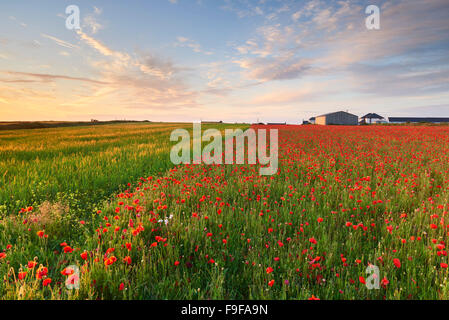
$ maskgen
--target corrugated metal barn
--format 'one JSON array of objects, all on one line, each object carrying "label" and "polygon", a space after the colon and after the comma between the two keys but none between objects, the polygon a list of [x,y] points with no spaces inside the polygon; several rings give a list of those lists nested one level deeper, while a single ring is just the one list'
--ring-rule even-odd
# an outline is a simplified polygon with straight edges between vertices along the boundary
[{"label": "corrugated metal barn", "polygon": [[358,125],[358,116],[343,111],[339,111],[339,112],[330,113],[322,115],[316,117],[315,122],[316,124],[321,125]]},{"label": "corrugated metal barn", "polygon": [[389,117],[389,121],[392,123],[408,123],[406,122],[415,123],[445,123],[449,122],[449,118],[427,117]]}]

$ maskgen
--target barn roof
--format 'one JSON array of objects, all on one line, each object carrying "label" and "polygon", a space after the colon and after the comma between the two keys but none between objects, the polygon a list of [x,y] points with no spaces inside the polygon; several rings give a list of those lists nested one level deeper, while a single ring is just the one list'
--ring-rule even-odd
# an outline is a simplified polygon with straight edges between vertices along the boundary
[{"label": "barn roof", "polygon": [[365,119],[383,119],[385,118],[375,113],[369,113],[360,118]]},{"label": "barn roof", "polygon": [[356,116],[356,115],[343,111],[336,111],[338,112],[334,112],[323,114],[316,117],[319,117],[326,116],[339,113],[344,113],[349,115]]}]

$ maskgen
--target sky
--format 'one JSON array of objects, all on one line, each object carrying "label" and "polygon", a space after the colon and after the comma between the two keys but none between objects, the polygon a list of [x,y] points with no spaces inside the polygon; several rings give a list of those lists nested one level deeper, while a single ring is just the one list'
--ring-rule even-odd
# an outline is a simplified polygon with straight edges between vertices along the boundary
[{"label": "sky", "polygon": [[[385,116],[449,116],[449,0],[346,1],[232,0],[150,0],[146,1],[90,0],[48,0],[32,1],[16,0],[0,2],[0,121],[77,120],[133,120],[174,121],[279,122],[298,123],[315,115],[342,110],[361,116],[371,111]],[[366,26],[366,8],[369,4],[380,7],[380,30],[369,30]],[[80,29],[68,29],[66,9],[71,4],[80,8]]]}]

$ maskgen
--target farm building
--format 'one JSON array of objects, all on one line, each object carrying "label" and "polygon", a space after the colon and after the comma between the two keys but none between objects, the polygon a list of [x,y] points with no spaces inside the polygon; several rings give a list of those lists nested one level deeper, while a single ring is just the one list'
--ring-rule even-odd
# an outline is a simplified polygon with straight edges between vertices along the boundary
[{"label": "farm building", "polygon": [[316,117],[315,122],[316,124],[323,125],[357,125],[358,123],[358,116],[343,111],[339,111],[339,112],[330,113],[322,115]]},{"label": "farm building", "polygon": [[392,123],[445,123],[449,122],[449,118],[429,117],[389,117],[389,122]]},{"label": "farm building", "polygon": [[361,117],[361,123],[366,124],[370,124],[375,123],[384,122],[384,117],[381,116],[375,113],[369,113]]}]

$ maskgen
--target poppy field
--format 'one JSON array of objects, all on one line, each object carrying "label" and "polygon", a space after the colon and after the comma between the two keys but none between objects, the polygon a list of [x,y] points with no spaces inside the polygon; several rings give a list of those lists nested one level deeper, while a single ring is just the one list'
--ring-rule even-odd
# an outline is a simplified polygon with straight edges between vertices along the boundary
[{"label": "poppy field", "polygon": [[[22,144],[21,137],[9,137],[21,151],[2,151],[2,163],[7,163],[8,171],[2,182],[1,202],[5,207],[0,223],[0,298],[5,299],[343,299],[449,299],[447,243],[449,232],[449,127],[443,126],[262,126],[279,129],[279,170],[273,176],[259,176],[258,165],[170,165],[170,127],[153,135],[150,148],[161,148],[160,153],[145,154],[142,148],[119,136],[110,143],[122,157],[107,157],[95,163],[99,169],[95,171],[91,162],[72,171],[61,165],[60,180],[51,181],[37,196],[23,196],[21,201],[30,200],[29,204],[17,201],[20,192],[32,194],[45,170],[38,166],[50,165],[65,154],[63,150],[45,164],[44,156],[61,138],[49,143],[44,134]],[[69,191],[86,193],[94,202],[77,197],[77,211],[71,211],[73,203],[52,193],[54,187],[65,183]],[[378,268],[378,287],[369,289],[367,283],[372,280],[366,270],[370,265]],[[98,148],[101,141],[88,136],[86,128],[86,142]],[[93,153],[78,154],[78,160],[70,164],[75,167]],[[116,184],[116,193],[111,196],[105,190],[113,192],[112,182]],[[36,161],[35,152],[42,152],[41,160]],[[67,150],[78,147],[68,142]],[[34,172],[27,166],[33,159]],[[120,128],[125,136],[130,128]],[[149,130],[138,136],[152,135]],[[105,180],[95,184],[97,177]],[[137,139],[132,133],[127,139]],[[0,135],[3,144],[6,135]]]}]

